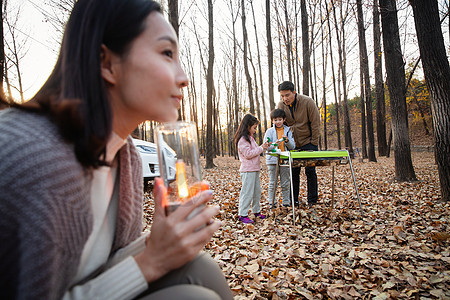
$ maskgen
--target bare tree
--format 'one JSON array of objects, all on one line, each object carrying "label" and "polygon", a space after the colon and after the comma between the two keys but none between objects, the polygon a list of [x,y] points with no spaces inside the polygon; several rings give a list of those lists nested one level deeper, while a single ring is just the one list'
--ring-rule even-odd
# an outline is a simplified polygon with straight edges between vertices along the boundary
[{"label": "bare tree", "polygon": [[209,46],[208,57],[207,82],[207,126],[206,149],[206,164],[205,168],[207,169],[215,167],[213,160],[214,155],[213,142],[213,91],[214,79],[213,75],[214,61],[214,47],[213,24],[213,5],[212,0],[208,0],[208,10]]},{"label": "bare tree", "polygon": [[[13,88],[19,93],[20,101],[24,103],[24,89],[22,79],[21,61],[25,56],[27,52],[26,46],[27,44],[27,37],[20,41],[17,32],[17,26],[21,13],[20,7],[12,14],[8,13],[7,2],[4,2],[3,22],[6,26],[7,36],[4,40],[7,52],[5,55],[4,70],[3,74],[8,90],[9,97],[13,98],[11,90]],[[14,83],[11,82],[12,75],[14,78]]]},{"label": "bare tree", "polygon": [[[362,158],[364,159],[368,157],[367,152],[367,139],[366,132],[367,132],[366,128],[365,107],[365,103],[364,98],[365,100],[364,79],[364,74],[362,69],[360,66],[360,108],[361,114],[360,112],[361,118],[361,150]],[[361,58],[361,53],[360,55],[360,60]]]},{"label": "bare tree", "polygon": [[376,162],[375,152],[374,137],[373,121],[372,106],[372,99],[370,82],[369,67],[367,51],[365,35],[364,23],[362,5],[362,0],[356,0],[357,8],[358,31],[360,50],[361,71],[363,75],[364,81],[364,96],[365,100],[361,103],[366,103],[367,125],[367,133],[369,145],[368,148],[368,157],[369,161]]},{"label": "bare tree", "polygon": [[442,200],[448,202],[450,199],[450,66],[446,54],[442,31],[440,23],[437,1],[409,0],[413,8],[415,24],[424,73],[428,89],[431,95],[432,105],[433,123],[436,159],[438,166]]},{"label": "bare tree", "polygon": [[381,36],[379,19],[378,0],[373,0],[373,27],[374,49],[374,62],[376,105],[377,134],[378,152],[380,156],[385,156],[387,153],[386,128],[385,100],[383,77],[382,73],[381,44]]},{"label": "bare tree", "polygon": [[248,67],[247,41],[248,41],[247,31],[246,27],[245,0],[242,0],[241,5],[241,16],[242,20],[243,38],[243,51],[244,69],[247,81],[248,93],[250,108],[250,112],[251,114],[255,114],[255,109],[253,95],[252,80]]},{"label": "bare tree", "polygon": [[284,6],[285,22],[286,26],[285,35],[286,53],[288,70],[288,80],[292,82],[292,78],[291,57],[291,39],[290,24],[289,20],[288,9],[287,0],[284,0]]},{"label": "bare tree", "polygon": [[337,43],[338,41],[338,46],[339,62],[340,72],[342,76],[343,96],[343,102],[344,124],[344,131],[345,145],[349,152],[351,157],[354,157],[352,141],[351,132],[351,128],[347,97],[347,86],[346,63],[345,36],[345,20],[347,13],[347,11],[344,15],[343,11],[342,2],[340,4],[340,24],[337,20],[336,8],[333,0],[332,6],[335,24]]},{"label": "bare tree", "polygon": [[55,31],[60,34],[54,36],[55,42],[60,43],[64,28],[69,16],[71,11],[77,0],[43,0],[42,3],[30,2],[37,10],[41,12],[45,19],[45,21],[52,25]]},{"label": "bare tree", "polygon": [[178,0],[168,0],[168,15],[170,24],[171,24],[175,31],[178,37],[179,35],[179,21],[178,4]]},{"label": "bare tree", "polygon": [[332,37],[332,32],[330,22],[330,11],[327,7],[327,18],[328,32],[329,42],[330,56],[330,60],[332,72],[332,78],[333,86],[335,101],[336,123],[336,129],[338,145],[338,149],[341,149],[341,145],[340,124],[340,112],[339,114],[340,107],[339,103],[340,101],[338,97],[337,91],[337,87],[338,89],[340,84],[336,85],[336,82],[334,64],[333,56]]},{"label": "bare tree", "polygon": [[275,107],[274,96],[274,92],[273,85],[274,87],[273,78],[273,48],[272,44],[271,27],[271,21],[270,4],[270,0],[266,0],[266,32],[267,38],[268,60],[268,67],[269,95],[269,100],[270,110],[273,110]]},{"label": "bare tree", "polygon": [[[178,0],[168,0],[168,13],[169,21],[176,33],[177,37],[179,36],[179,21],[178,4]],[[178,111],[178,120],[185,120],[186,118],[184,113],[185,99],[183,98],[181,102],[181,106],[179,110]]]},{"label": "bare tree", "polygon": [[[250,3],[252,10],[253,21],[255,34],[257,50],[257,57],[258,63],[259,75],[261,90],[261,102],[263,107],[264,123],[264,129],[266,132],[267,128],[267,119],[266,108],[263,89],[264,85],[263,83],[262,72],[262,68],[261,61],[259,44],[258,33],[256,25],[256,20],[254,11],[253,2],[254,1],[250,0]],[[258,99],[258,95],[259,94],[255,93],[256,97],[256,100],[259,101]],[[255,75],[255,84],[256,82],[256,73]]]},{"label": "bare tree", "polygon": [[[324,19],[321,23],[321,35],[322,69],[322,93],[323,91],[322,100],[323,120],[323,124],[324,132],[323,130],[324,142],[324,149],[326,150],[328,149],[327,128],[327,115],[326,92],[326,76],[328,49],[328,44],[326,43],[326,39],[324,36],[324,24],[325,20]],[[320,11],[320,15],[322,16],[322,7],[321,3],[319,7]]]},{"label": "bare tree", "polygon": [[396,179],[400,181],[404,181],[417,180],[412,163],[408,124],[406,101],[405,76],[405,72],[400,42],[396,2],[395,0],[379,0],[380,7],[384,49],[387,78],[387,82],[389,90],[391,111],[393,137],[395,150],[394,154]]},{"label": "bare tree", "polygon": [[306,8],[306,0],[301,0],[301,13],[302,35],[303,58],[303,83],[302,94],[309,95],[309,86],[310,64],[310,53],[309,44],[308,21],[308,14]]}]

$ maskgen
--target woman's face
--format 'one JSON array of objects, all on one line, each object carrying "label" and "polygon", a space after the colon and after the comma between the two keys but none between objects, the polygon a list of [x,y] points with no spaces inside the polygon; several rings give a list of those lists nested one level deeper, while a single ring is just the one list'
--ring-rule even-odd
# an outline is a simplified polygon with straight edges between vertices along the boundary
[{"label": "woman's face", "polygon": [[[147,18],[145,22],[146,29],[131,43],[128,52],[121,56],[111,52],[111,61],[110,65],[111,73],[104,77],[108,88],[113,114],[113,130],[121,136],[127,135],[140,123],[146,120],[153,120],[159,122],[176,121],[183,95],[182,90],[188,83],[188,79],[180,64],[177,37],[171,25],[157,12],[153,12]],[[102,65],[102,75],[105,69]]]}]

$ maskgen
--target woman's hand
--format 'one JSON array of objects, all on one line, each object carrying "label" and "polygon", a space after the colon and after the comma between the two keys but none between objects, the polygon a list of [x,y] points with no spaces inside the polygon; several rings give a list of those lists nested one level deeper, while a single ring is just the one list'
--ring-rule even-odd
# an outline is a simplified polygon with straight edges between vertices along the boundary
[{"label": "woman's hand", "polygon": [[269,143],[267,142],[263,143],[261,146],[264,150],[268,150],[267,149],[269,145]]},{"label": "woman's hand", "polygon": [[158,177],[155,182],[154,190],[155,206],[154,216],[150,234],[146,242],[146,247],[142,252],[135,256],[136,261],[145,277],[148,282],[152,282],[168,273],[170,271],[182,266],[194,258],[210,239],[214,233],[220,226],[220,222],[211,220],[219,211],[218,207],[210,207],[206,206],[196,215],[187,221],[187,218],[194,209],[205,204],[212,199],[212,193],[210,190],[201,192],[179,207],[173,212],[170,215],[166,216],[165,210],[162,204],[167,192],[162,180]]}]

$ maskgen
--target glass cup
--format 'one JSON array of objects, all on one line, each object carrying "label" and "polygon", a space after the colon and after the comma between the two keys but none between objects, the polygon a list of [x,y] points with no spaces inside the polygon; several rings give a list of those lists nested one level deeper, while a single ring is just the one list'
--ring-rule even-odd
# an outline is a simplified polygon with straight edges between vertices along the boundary
[{"label": "glass cup", "polygon": [[[167,200],[164,204],[167,216],[182,204],[186,202],[200,191],[209,189],[209,185],[202,183],[201,168],[197,138],[197,132],[195,124],[181,121],[162,124],[157,126],[154,133],[158,154],[160,175],[167,189]],[[198,206],[188,218],[189,219],[204,208]]]}]

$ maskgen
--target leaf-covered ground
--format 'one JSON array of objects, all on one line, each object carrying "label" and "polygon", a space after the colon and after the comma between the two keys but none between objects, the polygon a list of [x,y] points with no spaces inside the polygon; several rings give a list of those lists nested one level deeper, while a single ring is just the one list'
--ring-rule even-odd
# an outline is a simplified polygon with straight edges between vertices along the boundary
[{"label": "leaf-covered ground", "polygon": [[[261,181],[262,191],[262,212],[269,217],[264,220],[257,220],[253,225],[243,225],[237,219],[240,186],[239,161],[228,157],[214,159],[217,168],[204,171],[204,178],[210,182],[215,194],[213,202],[222,208],[218,217],[224,224],[205,248],[220,265],[237,299],[450,299],[450,253],[449,204],[440,202],[439,184],[437,170],[432,153],[413,153],[413,162],[419,182],[399,183],[394,181],[394,158],[378,158],[378,163],[360,162],[354,160],[353,164],[364,213],[360,214],[349,165],[335,167],[335,206],[331,209],[331,167],[317,167],[319,186],[319,204],[311,208],[303,204],[297,209],[296,224],[292,223],[292,209],[281,208],[270,212],[267,202],[267,167],[262,163]],[[146,195],[146,230],[151,224],[152,204],[151,195]],[[306,203],[306,177],[302,171],[300,192]],[[277,200],[282,196],[278,190]]]}]

